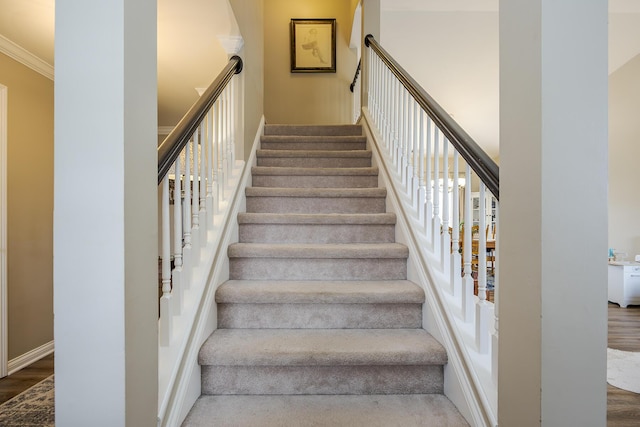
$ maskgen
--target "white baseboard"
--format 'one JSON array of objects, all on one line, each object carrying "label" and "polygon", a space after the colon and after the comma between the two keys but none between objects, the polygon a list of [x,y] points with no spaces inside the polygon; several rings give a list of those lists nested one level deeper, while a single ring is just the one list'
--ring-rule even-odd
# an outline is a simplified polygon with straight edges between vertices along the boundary
[{"label": "white baseboard", "polygon": [[24,368],[50,354],[54,352],[54,342],[53,340],[49,342],[26,353],[8,361],[8,374],[10,375]]}]

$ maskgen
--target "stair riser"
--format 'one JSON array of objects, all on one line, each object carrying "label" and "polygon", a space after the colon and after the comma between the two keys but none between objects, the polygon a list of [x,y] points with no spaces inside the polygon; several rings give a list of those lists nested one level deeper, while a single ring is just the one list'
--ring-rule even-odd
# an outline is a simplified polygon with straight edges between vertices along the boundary
[{"label": "stair riser", "polygon": [[338,141],[334,142],[306,142],[302,141],[292,142],[270,141],[263,141],[261,143],[261,149],[266,150],[362,150],[366,149],[366,142],[342,142]]},{"label": "stair riser", "polygon": [[443,365],[419,366],[406,365],[402,366],[202,366],[202,394],[236,395],[282,395],[320,394],[420,394],[443,393]]},{"label": "stair riser", "polygon": [[230,280],[237,280],[406,280],[406,259],[401,258],[371,259],[330,259],[306,258],[302,259],[270,258],[230,258]]},{"label": "stair riser", "polygon": [[291,197],[247,196],[246,201],[246,211],[250,213],[362,213],[384,213],[386,208],[385,203],[385,198],[381,197],[357,198],[349,198],[345,197],[341,198],[305,197]]},{"label": "stair riser", "polygon": [[252,181],[253,187],[269,187],[292,188],[374,188],[378,186],[378,176],[291,176],[287,175],[275,176],[266,176],[254,175]]},{"label": "stair riser", "polygon": [[422,327],[422,304],[218,304],[218,328],[224,329],[237,328],[285,328],[368,329],[380,329],[384,328],[395,329],[409,329]]},{"label": "stair riser", "polygon": [[266,125],[264,129],[264,135],[285,135],[289,136],[293,135],[304,136],[358,136],[362,135],[362,127],[358,125],[280,125]]},{"label": "stair riser", "polygon": [[243,243],[367,243],[391,243],[395,241],[395,225],[322,225],[300,224],[244,224],[239,226],[239,241]]},{"label": "stair riser", "polygon": [[367,157],[293,157],[257,157],[257,166],[280,167],[294,167],[317,168],[335,168],[358,167],[371,167],[371,158]]}]

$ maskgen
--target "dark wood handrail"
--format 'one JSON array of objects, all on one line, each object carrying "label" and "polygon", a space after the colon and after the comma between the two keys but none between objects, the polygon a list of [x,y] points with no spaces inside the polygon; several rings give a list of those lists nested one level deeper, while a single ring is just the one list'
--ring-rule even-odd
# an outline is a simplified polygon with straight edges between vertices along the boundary
[{"label": "dark wood handrail", "polygon": [[361,67],[361,60],[359,60],[352,82],[350,85],[350,91],[353,93],[360,71]]},{"label": "dark wood handrail", "polygon": [[422,87],[399,65],[387,51],[383,49],[370,33],[365,38],[365,45],[373,50],[387,66],[444,134],[451,143],[484,183],[498,201],[499,199],[499,167],[478,145]]},{"label": "dark wood handrail", "polygon": [[204,118],[211,107],[218,98],[234,75],[240,73],[243,68],[243,62],[240,57],[234,55],[229,62],[207,89],[192,106],[185,115],[170,133],[158,147],[158,184],[160,184],[169,170],[171,166],[176,160]]}]

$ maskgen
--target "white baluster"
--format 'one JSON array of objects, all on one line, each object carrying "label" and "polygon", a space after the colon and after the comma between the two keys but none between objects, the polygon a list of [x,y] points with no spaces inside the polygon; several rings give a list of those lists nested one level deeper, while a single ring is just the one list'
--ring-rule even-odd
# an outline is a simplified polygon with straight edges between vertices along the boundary
[{"label": "white baluster", "polygon": [[426,118],[427,123],[426,134],[426,173],[424,183],[425,187],[426,205],[426,213],[425,217],[426,225],[426,234],[427,240],[433,249],[434,237],[432,231],[433,212],[432,191],[432,187],[431,183],[432,177],[432,164],[433,158],[431,148],[433,139],[432,138],[432,132],[433,124],[431,119],[428,115]]},{"label": "white baluster", "polygon": [[449,274],[450,270],[451,249],[450,242],[451,237],[449,233],[449,200],[448,193],[449,171],[448,158],[449,142],[443,134],[443,154],[442,158],[443,164],[442,204],[441,249],[442,269],[445,274]]},{"label": "white baluster", "polygon": [[425,136],[424,111],[420,108],[418,112],[419,116],[418,125],[418,143],[419,147],[418,160],[418,217],[418,221],[426,235],[427,226],[426,225],[426,213],[427,205],[426,207],[425,164],[429,160],[425,155],[425,144],[426,146]]},{"label": "white baluster", "polygon": [[396,165],[396,172],[403,186],[405,185],[404,173],[403,173],[405,161],[404,149],[406,134],[405,130],[406,120],[406,102],[405,104],[406,90],[399,82],[398,113],[398,126],[399,136],[396,148],[396,157],[397,161]]},{"label": "white baluster", "polygon": [[236,158],[235,154],[236,122],[236,116],[235,111],[236,107],[235,103],[236,81],[235,77],[231,80],[231,84],[229,89],[230,95],[230,156],[231,170],[234,171],[235,169],[235,162]]},{"label": "white baluster", "polygon": [[457,300],[461,295],[461,259],[459,239],[460,225],[460,220],[459,213],[460,209],[459,202],[459,155],[458,151],[454,149],[453,160],[453,176],[452,199],[453,203],[452,207],[453,211],[452,236],[451,276],[450,281],[452,285],[452,293]]},{"label": "white baluster", "polygon": [[489,327],[490,304],[487,302],[486,275],[487,270],[486,259],[486,207],[485,184],[480,181],[479,198],[479,230],[478,265],[478,300],[476,304],[476,344],[478,351],[482,354],[486,354],[489,349],[489,338],[490,334]]},{"label": "white baluster", "polygon": [[174,246],[173,250],[174,256],[174,268],[172,274],[172,293],[174,314],[180,315],[182,307],[182,286],[181,279],[183,263],[182,256],[182,239],[183,235],[182,230],[182,205],[181,201],[182,193],[181,185],[182,179],[181,162],[179,157],[175,163],[174,195],[173,193],[174,205],[174,223],[173,240]]},{"label": "white baluster", "polygon": [[410,187],[411,191],[411,197],[412,207],[417,214],[418,210],[418,206],[419,172],[420,157],[419,156],[419,121],[418,117],[420,110],[418,103],[413,99],[412,106],[412,128],[411,137],[412,143],[411,147],[412,159],[410,168],[411,172],[411,183]]},{"label": "white baluster", "polygon": [[186,290],[189,289],[190,285],[192,259],[191,224],[191,154],[193,141],[192,139],[187,142],[185,149],[185,176],[184,193],[183,216],[183,234],[184,238],[183,259],[182,287]]},{"label": "white baluster", "polygon": [[166,176],[162,183],[162,199],[161,203],[162,207],[162,245],[161,268],[162,294],[160,301],[160,313],[159,336],[160,345],[165,346],[169,346],[171,342],[173,317],[171,287],[170,243],[169,195],[169,180]]},{"label": "white baluster", "polygon": [[434,170],[432,187],[433,201],[433,220],[432,224],[433,248],[435,254],[440,255],[441,243],[440,234],[441,230],[440,207],[440,192],[439,188],[440,172],[440,157],[439,153],[440,147],[440,131],[438,127],[434,126]]},{"label": "white baluster", "polygon": [[200,147],[200,136],[198,128],[193,135],[193,161],[192,198],[191,203],[192,227],[191,231],[192,245],[192,253],[193,255],[192,266],[195,266],[199,264],[200,254],[200,236],[199,213],[199,169]]},{"label": "white baluster", "polygon": [[206,194],[207,228],[212,229],[213,228],[214,214],[213,189],[213,174],[212,170],[213,152],[213,111],[213,106],[208,112],[206,117],[207,129],[207,151],[206,174],[207,179]]},{"label": "white baluster", "polygon": [[499,225],[499,205],[496,201],[495,220],[496,226],[495,235],[495,246],[493,262],[494,272],[494,330],[492,336],[491,356],[492,358],[492,378],[495,384],[497,384],[498,378],[498,356],[499,334],[499,309],[500,305],[499,300],[499,270],[498,266],[499,250],[499,237],[500,229],[497,225]]},{"label": "white baluster", "polygon": [[198,213],[199,219],[199,226],[200,236],[199,241],[202,248],[206,247],[207,241],[207,235],[208,227],[206,217],[206,149],[207,138],[206,138],[204,122],[201,122],[199,129],[201,137],[200,138],[200,170],[199,177],[200,175],[199,196],[199,209]]},{"label": "white baluster", "polygon": [[472,239],[472,216],[471,193],[471,170],[469,164],[466,165],[465,182],[464,222],[463,235],[463,258],[464,274],[462,282],[462,318],[467,323],[473,321],[474,305],[474,281],[472,275],[471,261]]}]

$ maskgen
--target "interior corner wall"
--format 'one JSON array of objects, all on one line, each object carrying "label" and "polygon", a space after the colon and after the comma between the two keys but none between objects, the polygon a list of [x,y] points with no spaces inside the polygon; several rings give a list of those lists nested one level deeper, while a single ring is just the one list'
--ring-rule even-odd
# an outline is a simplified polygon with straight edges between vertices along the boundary
[{"label": "interior corner wall", "polygon": [[633,260],[635,255],[640,255],[640,224],[638,220],[638,213],[640,209],[640,198],[635,196],[634,184],[640,182],[640,170],[637,165],[637,160],[640,155],[640,122],[638,122],[638,111],[640,111],[640,55],[637,55],[609,76],[609,234],[608,245],[617,251],[627,253],[628,259]]},{"label": "interior corner wall", "polygon": [[[308,0],[304,2],[293,0],[268,0],[264,6],[265,116],[267,123],[314,124],[350,123],[352,118],[352,94],[349,87],[357,66],[356,52],[349,48],[350,32],[353,16],[350,2],[342,0]],[[289,32],[291,18],[313,19],[328,18],[336,18],[336,73],[290,73],[290,39]]]},{"label": "interior corner wall", "polygon": [[244,41],[243,50],[240,55],[243,60],[244,86],[244,120],[245,124],[244,135],[244,156],[246,161],[250,153],[253,143],[264,112],[264,44],[263,40],[264,30],[264,0],[230,0],[230,4],[233,10]]},{"label": "interior corner wall", "polygon": [[0,83],[8,88],[7,147],[7,228],[8,344],[8,359],[12,360],[53,340],[53,110],[54,94],[52,81],[5,55],[0,53]]}]

